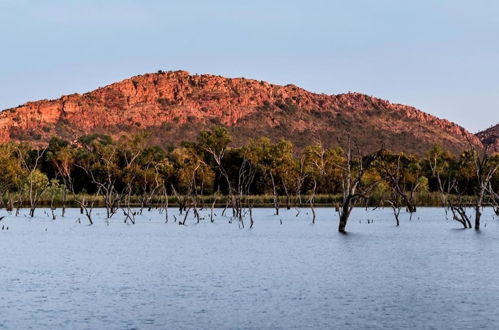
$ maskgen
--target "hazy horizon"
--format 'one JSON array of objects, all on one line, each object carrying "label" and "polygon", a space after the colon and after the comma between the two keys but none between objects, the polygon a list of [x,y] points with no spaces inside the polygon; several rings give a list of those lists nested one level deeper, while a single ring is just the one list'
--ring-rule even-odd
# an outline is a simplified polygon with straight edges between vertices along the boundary
[{"label": "hazy horizon", "polygon": [[269,3],[260,0],[249,3],[220,1],[205,2],[199,1],[155,1],[111,0],[104,3],[94,0],[84,2],[55,0],[40,2],[25,0],[0,0],[0,27],[7,32],[0,36],[0,42],[6,51],[2,52],[3,65],[0,72],[0,109],[10,108],[29,101],[58,98],[62,95],[85,92],[135,75],[162,70],[185,70],[194,73],[250,78],[284,85],[291,83],[316,93],[335,94],[357,92],[416,107],[421,110],[452,121],[475,133],[498,123],[499,87],[496,78],[499,74],[499,45],[493,42],[499,30],[499,4],[492,1],[467,2],[463,1],[420,1],[416,3],[401,3],[393,0],[371,1],[276,1]]}]

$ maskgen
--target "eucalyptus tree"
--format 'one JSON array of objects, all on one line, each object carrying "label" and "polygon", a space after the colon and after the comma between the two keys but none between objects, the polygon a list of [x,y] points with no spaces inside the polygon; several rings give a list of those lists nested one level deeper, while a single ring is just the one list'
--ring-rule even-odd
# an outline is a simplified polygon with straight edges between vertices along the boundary
[{"label": "eucalyptus tree", "polygon": [[[256,165],[259,170],[261,170],[264,175],[270,179],[273,198],[273,202],[275,210],[275,214],[279,215],[280,204],[279,201],[279,190],[278,183],[285,184],[286,180],[285,178],[288,174],[288,170],[293,167],[293,146],[291,142],[286,140],[281,140],[274,144],[269,138],[261,138],[257,140],[250,141],[247,147],[247,155],[248,159],[251,163]],[[285,187],[284,190],[289,188]]]},{"label": "eucalyptus tree", "polygon": [[67,201],[67,196],[68,192],[75,194],[73,182],[73,172],[76,159],[76,148],[68,142],[57,138],[52,138],[49,143],[46,154],[46,160],[55,168],[55,175],[57,179],[61,180],[63,184],[60,188],[62,196],[62,215],[64,218],[65,214]]},{"label": "eucalyptus tree", "polygon": [[7,143],[5,144],[0,144],[0,205],[4,206],[9,212],[13,210],[14,204],[13,196],[20,193],[21,182],[23,171],[20,160],[17,156],[16,147],[13,143]]},{"label": "eucalyptus tree", "polygon": [[219,174],[226,182],[229,195],[232,195],[234,191],[228,174],[223,162],[227,152],[229,144],[233,141],[226,128],[218,126],[208,130],[203,130],[199,133],[195,147],[200,153],[205,155],[206,164],[213,164]]},{"label": "eucalyptus tree", "polygon": [[46,148],[34,149],[28,143],[21,143],[16,146],[16,152],[24,173],[23,179],[22,190],[27,197],[29,204],[29,213],[30,217],[34,217],[35,211],[43,194],[49,188],[49,181],[47,175],[40,170],[40,165],[46,151]]}]

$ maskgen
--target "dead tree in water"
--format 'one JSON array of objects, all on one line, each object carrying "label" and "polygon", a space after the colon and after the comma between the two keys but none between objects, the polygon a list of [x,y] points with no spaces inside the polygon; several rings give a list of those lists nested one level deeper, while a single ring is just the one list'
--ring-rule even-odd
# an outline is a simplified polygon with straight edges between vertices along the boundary
[{"label": "dead tree in water", "polygon": [[342,199],[339,211],[339,222],[338,231],[341,233],[346,233],[346,226],[352,210],[358,200],[363,199],[367,199],[369,194],[378,182],[374,181],[369,182],[365,176],[368,170],[373,166],[374,162],[378,159],[379,153],[374,153],[367,156],[362,156],[358,150],[358,157],[353,157],[349,139],[344,161],[335,165],[341,170],[341,183]]},{"label": "dead tree in water", "polygon": [[492,180],[489,184],[488,192],[489,192],[491,199],[490,197],[491,202],[494,212],[498,217],[499,215],[499,193],[497,193],[492,184]]},{"label": "dead tree in water", "polygon": [[400,215],[402,207],[401,203],[400,202],[400,198],[397,194],[393,194],[392,192],[392,195],[390,199],[386,200],[386,204],[387,202],[390,206],[393,212],[396,222],[396,226],[399,226],[400,224]]},{"label": "dead tree in water", "polygon": [[161,178],[159,166],[158,164],[153,163],[153,161],[147,161],[145,165],[141,166],[139,174],[140,186],[140,192],[138,196],[139,201],[140,205],[139,212],[142,215],[144,208],[147,208],[148,212],[152,210],[151,203],[153,199],[163,186],[164,187],[163,179]]},{"label": "dead tree in water", "polygon": [[52,220],[56,220],[56,211],[55,200],[57,196],[61,191],[65,189],[65,187],[62,187],[56,179],[52,179],[54,180],[51,180],[50,185],[48,189],[48,194],[50,198],[50,208],[52,216]]},{"label": "dead tree in water", "polygon": [[308,201],[309,203],[312,214],[312,224],[315,224],[316,218],[316,214],[314,206],[314,202],[316,193],[317,186],[317,182],[316,178],[313,178],[313,185],[312,192]]},{"label": "dead tree in water", "polygon": [[20,144],[17,149],[18,156],[24,169],[26,172],[26,185],[25,189],[27,194],[30,210],[30,217],[34,217],[35,210],[39,203],[40,199],[43,194],[49,187],[49,182],[47,176],[39,170],[39,166],[46,151],[46,148],[42,149],[31,150],[28,145]]},{"label": "dead tree in water", "polygon": [[453,155],[437,146],[428,152],[427,161],[433,177],[436,179],[438,190],[440,194],[442,204],[445,208],[447,214],[449,210],[452,214],[452,219],[460,223],[465,228],[472,228],[470,218],[466,212],[466,202],[459,185],[457,178],[459,170],[463,165],[455,160]]},{"label": "dead tree in water", "polygon": [[275,215],[279,215],[279,211],[280,207],[279,198],[276,187],[276,183],[274,177],[273,169],[270,169],[268,172],[270,179],[271,179],[273,196],[273,202],[275,210]]},{"label": "dead tree in water", "polygon": [[382,177],[389,185],[392,191],[390,204],[400,204],[398,198],[403,203],[407,210],[411,215],[416,212],[416,194],[422,182],[421,173],[421,169],[416,159],[409,156],[398,154],[392,154],[386,151],[382,151],[380,159],[376,163]]},{"label": "dead tree in water", "polygon": [[[202,194],[206,182],[212,182],[213,178],[213,174],[205,162],[190,148],[179,148],[173,152],[173,167],[178,176],[177,188],[174,184],[169,184],[178,203],[181,216],[184,211],[188,213],[192,208],[198,222],[201,220],[198,207],[199,203],[199,199],[198,194]],[[180,224],[184,224],[188,217],[184,217],[184,221],[181,221]]]},{"label": "dead tree in water", "polygon": [[447,194],[449,195],[453,192],[453,196],[447,196],[447,204],[452,214],[452,219],[460,223],[465,229],[469,228],[470,229],[472,228],[471,217],[467,213],[468,202],[467,202],[463,192],[459,188],[457,179],[454,178],[448,187],[449,190]]},{"label": "dead tree in water", "polygon": [[475,230],[480,230],[481,212],[493,178],[499,167],[499,157],[494,157],[489,154],[487,148],[483,149],[478,151],[472,149],[471,154],[474,166],[476,179],[476,185],[474,190],[475,196],[474,204],[475,216]]},{"label": "dead tree in water", "polygon": [[296,182],[294,188],[295,186],[295,192],[296,196],[295,203],[295,207],[297,212],[296,215],[298,217],[300,213],[300,207],[301,209],[303,203],[302,200],[302,190],[307,176],[306,171],[305,162],[306,158],[302,155],[299,160],[297,166],[298,164],[298,169],[297,174],[295,178]]},{"label": "dead tree in water", "polygon": [[121,171],[118,165],[118,148],[114,143],[104,144],[98,142],[93,145],[93,152],[87,152],[87,158],[80,157],[80,162],[74,165],[76,166],[84,171],[103,196],[107,219],[111,218],[117,211],[122,196],[118,192],[116,188],[116,182],[121,175]]},{"label": "dead tree in water", "polygon": [[[467,208],[471,207],[474,211],[474,227],[477,231],[480,229],[482,210],[486,202],[487,198],[493,198],[490,192],[491,182],[499,167],[499,160],[497,156],[493,156],[489,154],[487,148],[480,149],[473,146],[470,141],[470,148],[462,154],[459,160],[455,160],[439,148],[432,149],[429,154],[429,163],[433,175],[437,180],[443,203],[449,208],[453,215],[453,219],[461,223],[464,228],[472,228],[472,220],[471,216],[467,214]],[[473,192],[473,198],[467,200],[466,193]]]},{"label": "dead tree in water", "polygon": [[85,215],[86,216],[88,220],[90,225],[93,225],[92,214],[94,207],[95,203],[97,200],[100,194],[100,189],[97,189],[96,193],[90,198],[90,202],[85,196],[81,200],[77,199],[75,200],[76,202],[80,207],[80,213]]},{"label": "dead tree in water", "polygon": [[318,181],[323,179],[325,177],[326,165],[326,151],[321,142],[318,142],[313,145],[307,147],[304,152],[304,172],[308,178],[312,181],[312,187],[309,194],[308,205],[309,203],[312,214],[312,223],[315,224],[316,218],[316,214],[314,204],[318,183]]},{"label": "dead tree in water", "polygon": [[168,223],[169,219],[169,210],[168,212],[169,204],[169,200],[168,193],[166,185],[163,185],[163,194],[164,202],[163,207],[165,214],[165,223]]},{"label": "dead tree in water", "polygon": [[213,223],[214,223],[215,219],[214,218],[214,210],[216,203],[218,199],[219,193],[219,186],[217,190],[214,194],[213,199],[213,200],[211,204],[210,213],[210,222]]},{"label": "dead tree in water", "polygon": [[[243,218],[244,202],[244,196],[248,196],[250,193],[250,189],[255,177],[256,173],[256,166],[253,166],[249,160],[243,155],[241,165],[239,166],[237,186],[236,213],[243,228],[244,226]],[[252,209],[253,205],[247,198],[247,205],[246,205],[249,210],[250,216],[250,228],[254,227],[253,226]]]}]

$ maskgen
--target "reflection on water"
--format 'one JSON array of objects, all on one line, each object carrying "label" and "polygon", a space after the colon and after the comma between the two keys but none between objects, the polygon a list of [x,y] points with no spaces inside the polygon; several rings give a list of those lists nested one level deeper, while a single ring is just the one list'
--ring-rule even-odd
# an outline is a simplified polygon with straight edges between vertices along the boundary
[{"label": "reflection on water", "polygon": [[[459,230],[459,224],[446,219],[442,209],[420,208],[412,221],[405,214],[398,229],[389,210],[355,210],[348,227],[348,236],[336,233],[337,217],[331,209],[318,209],[317,224],[311,225],[309,212],[282,211],[282,215],[274,217],[271,209],[254,209],[255,226],[252,230],[239,228],[236,222],[229,224],[227,218],[218,217],[215,223],[188,221],[186,226],[163,222],[164,216],[154,212],[145,214],[136,225],[126,225],[118,213],[108,226],[103,219],[96,219],[94,227],[78,222],[79,210],[70,210],[65,218],[50,221],[40,209],[36,219],[7,217],[1,223],[9,226],[9,231],[0,231],[0,277],[1,281],[0,328],[72,329],[225,328],[287,329],[360,328],[384,329],[422,328],[444,329],[499,328],[499,285],[496,277],[499,272],[499,227],[491,212],[485,211],[483,229],[479,234],[472,230]],[[95,213],[105,215],[101,209]]]}]

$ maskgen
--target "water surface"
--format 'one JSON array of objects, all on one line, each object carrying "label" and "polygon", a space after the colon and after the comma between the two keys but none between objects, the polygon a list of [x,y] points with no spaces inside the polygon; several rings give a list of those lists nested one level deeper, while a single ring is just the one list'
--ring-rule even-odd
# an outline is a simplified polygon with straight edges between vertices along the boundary
[{"label": "water surface", "polygon": [[241,229],[236,220],[229,224],[229,218],[218,216],[214,225],[206,219],[199,224],[189,217],[186,227],[164,222],[164,215],[147,211],[135,225],[123,224],[123,215],[118,213],[108,224],[103,220],[104,210],[95,210],[95,225],[89,227],[77,210],[70,210],[65,217],[52,222],[43,210],[37,210],[37,218],[7,216],[0,224],[10,228],[0,232],[0,328],[21,329],[166,329],[324,329],[328,328],[345,329],[452,329],[499,328],[499,222],[488,209],[484,214],[482,231],[462,230],[456,222],[447,219],[442,209],[421,207],[411,221],[407,215],[403,216],[401,226],[397,228],[389,210],[368,211],[355,209],[348,227],[349,235],[337,234],[337,215],[330,209],[318,209],[317,223],[312,226],[309,212],[303,209],[298,217],[295,210],[281,210],[281,216],[274,216],[272,209],[254,209],[255,227]]}]

